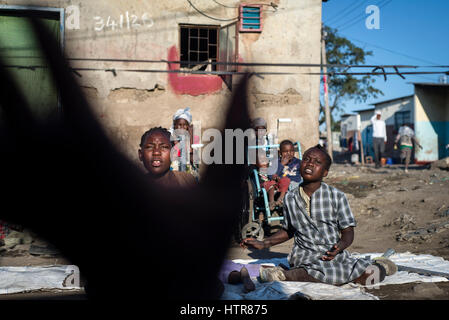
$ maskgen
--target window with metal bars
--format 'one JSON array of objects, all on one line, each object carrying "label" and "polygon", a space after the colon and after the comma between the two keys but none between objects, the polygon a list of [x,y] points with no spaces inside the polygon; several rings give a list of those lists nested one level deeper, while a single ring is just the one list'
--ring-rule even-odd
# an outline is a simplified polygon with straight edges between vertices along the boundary
[{"label": "window with metal bars", "polygon": [[203,25],[180,25],[180,54],[181,68],[185,68],[193,70],[203,70],[216,71],[216,65],[208,65],[207,62],[216,62],[218,55],[218,40],[219,26]]}]

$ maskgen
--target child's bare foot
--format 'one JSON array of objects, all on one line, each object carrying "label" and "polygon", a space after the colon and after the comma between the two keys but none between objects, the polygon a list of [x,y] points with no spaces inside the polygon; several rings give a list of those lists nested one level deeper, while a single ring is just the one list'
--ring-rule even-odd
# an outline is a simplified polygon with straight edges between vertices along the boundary
[{"label": "child's bare foot", "polygon": [[243,282],[244,286],[244,292],[247,293],[255,290],[255,285],[251,279],[248,270],[244,267],[242,267],[242,269],[240,271],[241,278]]},{"label": "child's bare foot", "polygon": [[274,210],[274,209],[276,206],[276,202],[274,201],[270,201],[269,203],[269,207],[270,211]]},{"label": "child's bare foot", "polygon": [[275,203],[276,206],[282,207],[283,205],[283,199],[278,199]]},{"label": "child's bare foot", "polygon": [[235,270],[233,271],[231,271],[228,276],[228,283],[233,284],[237,284],[242,282],[241,275],[239,271]]}]

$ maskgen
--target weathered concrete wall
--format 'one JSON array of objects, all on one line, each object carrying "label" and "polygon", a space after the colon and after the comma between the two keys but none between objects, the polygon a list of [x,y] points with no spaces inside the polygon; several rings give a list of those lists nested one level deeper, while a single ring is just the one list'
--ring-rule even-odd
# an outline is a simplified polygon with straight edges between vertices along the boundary
[{"label": "weathered concrete wall", "polygon": [[413,123],[414,116],[413,111],[414,113],[413,102],[413,96],[409,96],[411,97],[406,97],[383,103],[376,104],[376,110],[380,110],[382,113],[382,118],[385,122],[387,126],[395,126],[395,118],[394,114],[397,112],[401,112],[410,111],[411,113],[410,118]]},{"label": "weathered concrete wall", "polygon": [[415,129],[417,137],[424,149],[415,152],[417,159],[421,162],[435,161],[442,158],[449,156],[449,150],[445,148],[449,143],[449,113],[448,109],[449,93],[449,86],[421,86],[415,85]]},{"label": "weathered concrete wall", "polygon": [[[125,153],[137,160],[137,146],[142,132],[154,126],[170,127],[172,115],[178,108],[191,107],[194,120],[200,120],[203,129],[220,126],[231,93],[219,76],[210,75],[187,75],[160,73],[117,72],[115,77],[112,72],[98,71],[80,71],[82,77],[78,79],[94,107],[96,113],[107,131]],[[179,59],[179,23],[224,25],[228,23],[209,19],[195,11],[186,0],[155,1],[119,0],[114,1],[66,0],[29,1],[21,0],[0,0],[1,5],[20,5],[66,8],[76,5],[80,10],[80,29],[65,29],[65,54],[71,58],[133,59],[158,60]],[[263,6],[263,33],[239,34],[239,53],[241,62],[283,62],[320,63],[321,0],[276,0],[277,10],[269,6]],[[278,118],[292,118],[292,123],[280,125],[279,139],[288,138],[301,141],[303,149],[318,143],[319,87],[319,76],[297,75],[282,76],[265,76],[263,80],[253,76],[250,91],[251,110],[255,116],[262,116],[268,121],[269,131],[276,132]],[[71,66],[78,67],[109,69],[149,69],[168,70],[166,63],[136,63],[88,61],[71,61]],[[194,5],[208,15],[222,19],[232,19],[238,15],[237,8],[226,8],[208,0],[194,0]],[[320,70],[316,68],[271,68],[263,67],[256,70],[266,71],[307,72]],[[241,1],[223,1],[228,6],[237,6]],[[272,1],[256,0],[244,3],[268,3]],[[73,22],[74,16],[67,13],[66,18]],[[117,24],[114,28],[110,26],[113,19]]]},{"label": "weathered concrete wall", "polygon": [[[278,2],[280,8],[275,12],[269,11],[265,12],[264,30],[260,35],[248,34],[240,34],[240,53],[244,61],[296,63],[320,63],[321,1],[311,0],[285,0]],[[255,115],[264,117],[268,121],[269,130],[277,132],[277,118],[290,118],[293,122],[279,124],[279,141],[286,138],[300,141],[303,146],[303,150],[318,143],[319,135],[318,125],[319,107],[319,76],[297,75],[289,75],[285,76],[267,76],[263,79],[255,78],[251,91],[251,100],[252,110]],[[273,68],[265,67],[257,70],[291,72],[319,72],[319,68]]]}]

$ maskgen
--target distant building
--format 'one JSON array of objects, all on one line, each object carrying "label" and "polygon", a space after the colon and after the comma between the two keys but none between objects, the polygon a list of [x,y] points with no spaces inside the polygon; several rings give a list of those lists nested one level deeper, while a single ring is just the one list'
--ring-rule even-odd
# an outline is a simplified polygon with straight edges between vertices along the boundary
[{"label": "distant building", "polygon": [[449,83],[413,83],[415,88],[414,101],[414,122],[416,135],[424,149],[416,151],[415,155],[418,161],[425,162],[438,160],[449,156],[449,151],[446,147],[449,143]]},{"label": "distant building", "polygon": [[374,156],[374,150],[372,144],[372,125],[370,121],[371,118],[374,114],[375,107],[368,108],[354,111],[360,115],[360,121],[361,121],[360,125],[361,135],[363,147],[363,151],[365,156]]},{"label": "distant building", "polygon": [[[409,124],[412,129],[414,129],[414,113],[413,94],[401,97],[378,102],[373,104],[375,107],[373,112],[379,110],[382,112],[382,120],[384,120],[386,124],[387,140],[384,156],[386,158],[392,158],[399,162],[399,151],[394,150],[394,140],[398,132],[399,127],[405,124]],[[372,126],[371,131],[367,128],[366,134],[369,130],[372,137]],[[370,124],[370,116],[367,120]],[[366,118],[368,113],[365,113]]]},{"label": "distant building", "polygon": [[[449,156],[449,151],[446,147],[449,143],[449,84],[445,83],[413,83],[414,87],[414,94],[378,102],[373,104],[374,107],[354,111],[360,115],[362,139],[365,155],[372,155],[372,126],[370,120],[376,110],[382,111],[382,119],[386,121],[387,137],[387,143],[384,157],[390,157],[399,162],[399,151],[393,148],[395,138],[398,132],[399,127],[404,124],[409,124],[411,128],[415,130],[416,136],[423,148],[422,150],[415,148],[412,156],[416,163],[428,163]],[[347,118],[343,121],[348,121]]]},{"label": "distant building", "polygon": [[341,117],[341,125],[340,123],[341,131],[341,147],[345,148],[351,152],[359,148],[354,148],[355,144],[354,146],[354,136],[360,126],[360,118],[358,114],[343,114]]}]

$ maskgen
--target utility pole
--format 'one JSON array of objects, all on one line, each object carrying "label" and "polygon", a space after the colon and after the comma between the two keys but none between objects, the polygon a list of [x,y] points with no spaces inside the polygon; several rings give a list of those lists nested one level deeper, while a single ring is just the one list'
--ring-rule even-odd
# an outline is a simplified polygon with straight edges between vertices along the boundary
[{"label": "utility pole", "polygon": [[325,117],[327,136],[327,150],[332,160],[333,158],[333,145],[331,129],[331,118],[329,106],[328,88],[328,84],[327,67],[326,68],[327,61],[326,56],[325,39],[328,34],[324,31],[323,24],[322,26],[321,49],[321,55],[324,87],[324,91],[325,113]]}]

